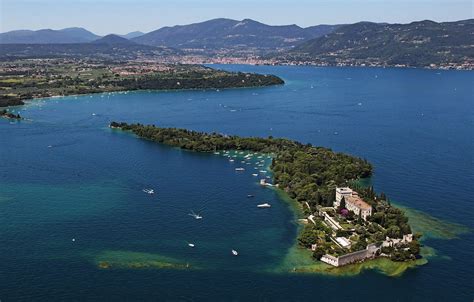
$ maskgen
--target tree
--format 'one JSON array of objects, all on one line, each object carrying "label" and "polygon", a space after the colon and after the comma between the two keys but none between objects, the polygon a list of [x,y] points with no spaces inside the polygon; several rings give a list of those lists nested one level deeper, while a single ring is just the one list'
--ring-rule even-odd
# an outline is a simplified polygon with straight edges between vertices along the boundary
[{"label": "tree", "polygon": [[363,211],[359,210],[357,221],[358,224],[362,224],[363,222],[362,216],[362,212]]},{"label": "tree", "polygon": [[307,224],[304,228],[303,230],[298,237],[298,242],[303,246],[308,248],[317,241],[318,238],[316,230],[315,230],[313,225]]},{"label": "tree", "polygon": [[420,245],[418,241],[414,240],[408,244],[408,245],[410,252],[414,255],[419,255],[420,251]]},{"label": "tree", "polygon": [[312,257],[317,260],[320,260],[323,255],[326,254],[326,250],[321,246],[318,246],[315,251],[313,251]]},{"label": "tree", "polygon": [[341,198],[340,205],[340,209],[345,209],[346,207],[346,202],[344,196]]}]

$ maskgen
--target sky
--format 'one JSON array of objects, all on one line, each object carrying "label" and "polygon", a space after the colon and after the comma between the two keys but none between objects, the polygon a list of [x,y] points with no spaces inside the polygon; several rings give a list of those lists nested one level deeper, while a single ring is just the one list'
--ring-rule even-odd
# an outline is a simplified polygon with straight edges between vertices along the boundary
[{"label": "sky", "polygon": [[59,29],[69,27],[83,27],[97,34],[117,33],[122,34],[137,30],[147,32],[166,26],[194,23],[216,18],[228,18],[240,20],[248,18],[272,25],[295,24],[303,27],[321,24],[330,24],[353,23],[360,21],[403,23],[428,19],[436,21],[452,21],[473,18],[474,12],[473,6],[474,0],[280,0],[0,0],[0,32],[21,29],[41,29],[46,28]]}]

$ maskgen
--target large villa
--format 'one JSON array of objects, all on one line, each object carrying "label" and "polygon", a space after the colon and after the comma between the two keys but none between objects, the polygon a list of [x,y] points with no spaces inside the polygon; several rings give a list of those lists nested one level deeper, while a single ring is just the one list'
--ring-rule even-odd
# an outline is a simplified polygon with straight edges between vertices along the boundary
[{"label": "large villa", "polygon": [[[393,238],[382,236],[376,236],[376,233],[384,234],[385,229],[377,223],[372,222],[369,218],[373,214],[373,210],[372,206],[362,199],[357,192],[348,187],[336,187],[335,200],[332,207],[320,207],[318,215],[322,221],[332,232],[326,233],[330,241],[330,248],[321,240],[312,245],[313,252],[321,245],[326,245],[326,252],[319,260],[333,266],[340,266],[362,261],[380,256],[389,256],[381,251],[383,247],[398,248],[406,249],[407,244],[414,239],[412,234],[405,234],[398,238]],[[316,225],[317,216],[311,215],[308,220]],[[361,240],[363,244],[361,249],[357,248],[357,242],[361,248]],[[370,234],[365,238],[362,234]]]},{"label": "large villa", "polygon": [[371,216],[372,212],[372,207],[367,203],[360,198],[357,192],[354,191],[348,187],[337,187],[336,190],[336,199],[334,203],[335,208],[339,207],[342,200],[344,199],[345,203],[345,207],[350,211],[353,211],[356,215],[360,215],[366,221],[368,216]]}]

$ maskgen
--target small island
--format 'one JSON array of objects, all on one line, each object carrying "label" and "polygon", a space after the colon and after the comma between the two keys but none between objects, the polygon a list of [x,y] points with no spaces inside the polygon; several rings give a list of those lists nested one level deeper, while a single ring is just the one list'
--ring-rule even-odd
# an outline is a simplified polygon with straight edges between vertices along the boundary
[{"label": "small island", "polygon": [[14,119],[19,120],[23,118],[19,115],[21,114],[15,114],[8,111],[4,109],[5,110],[0,110],[0,117],[10,119]]},{"label": "small island", "polygon": [[36,98],[110,92],[142,90],[173,90],[196,89],[215,89],[261,87],[284,84],[283,80],[277,76],[251,73],[223,71],[199,65],[192,65],[170,64],[146,61],[111,61],[92,59],[61,58],[49,59],[42,58],[38,59],[22,59],[0,62],[0,107],[23,105],[24,100]]},{"label": "small island", "polygon": [[392,205],[388,197],[384,193],[376,194],[372,186],[362,186],[358,180],[372,176],[372,165],[364,159],[333,151],[327,148],[313,146],[286,139],[269,137],[265,138],[232,136],[216,133],[206,133],[174,128],[162,128],[151,125],[132,124],[112,122],[109,127],[132,132],[141,138],[183,149],[200,152],[215,152],[227,150],[236,150],[269,154],[272,158],[271,169],[273,173],[273,185],[287,194],[291,199],[296,200],[306,218],[300,220],[305,223],[298,237],[298,242],[301,247],[312,251],[312,258],[336,267],[362,262],[371,259],[382,257],[398,262],[410,261],[420,258],[420,234],[414,235],[404,212]]}]

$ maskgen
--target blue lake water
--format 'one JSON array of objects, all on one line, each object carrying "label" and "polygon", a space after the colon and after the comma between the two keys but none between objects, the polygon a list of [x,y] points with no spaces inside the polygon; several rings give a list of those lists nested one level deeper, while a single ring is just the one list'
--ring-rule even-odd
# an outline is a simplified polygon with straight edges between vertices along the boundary
[{"label": "blue lake water", "polygon": [[[356,277],[339,278],[307,274],[273,273],[294,243],[297,228],[292,210],[274,191],[260,187],[253,171],[254,163],[239,174],[234,169],[242,165],[238,159],[232,164],[226,157],[182,151],[145,141],[107,128],[109,121],[124,121],[248,136],[267,136],[284,137],[328,147],[366,158],[376,166],[372,182],[378,191],[383,191],[399,204],[428,213],[437,218],[473,228],[474,138],[474,72],[403,69],[283,67],[228,65],[223,69],[275,74],[285,79],[286,84],[278,87],[213,91],[143,92],[110,94],[38,100],[17,109],[29,120],[18,122],[0,121],[0,300],[172,300],[299,301],[303,300],[344,301],[471,301],[474,297],[473,265],[474,235],[468,232],[453,240],[427,238],[425,242],[439,253],[429,264],[407,272],[399,278],[391,278],[369,270]],[[188,263],[192,269],[135,268],[130,266],[160,262]],[[272,209],[258,209],[256,205],[262,202],[272,203]],[[114,261],[109,269],[98,268],[101,261]],[[199,221],[188,215],[192,210],[205,217]],[[156,195],[143,194],[142,188],[155,188]],[[238,258],[231,255],[231,248],[239,251]]]}]

